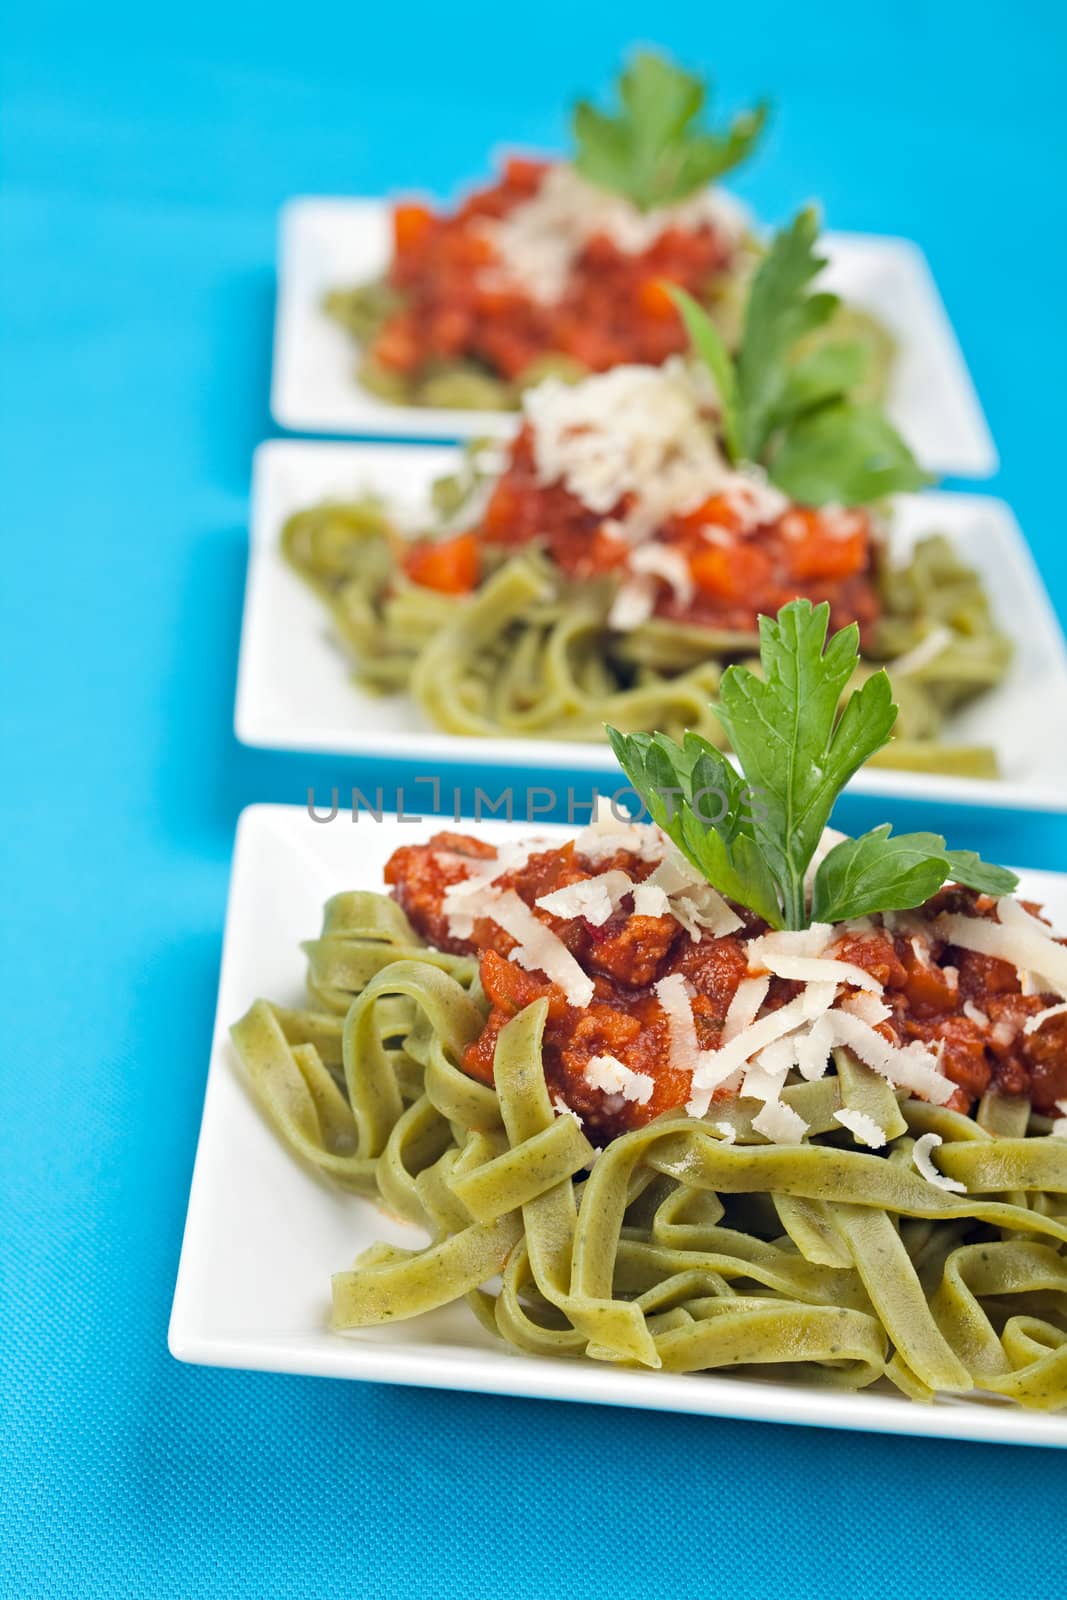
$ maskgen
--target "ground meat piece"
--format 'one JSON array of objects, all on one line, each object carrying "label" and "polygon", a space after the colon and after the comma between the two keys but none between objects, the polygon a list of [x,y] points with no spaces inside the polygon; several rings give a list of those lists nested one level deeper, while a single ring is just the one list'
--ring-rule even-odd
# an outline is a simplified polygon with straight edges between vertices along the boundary
[{"label": "ground meat piece", "polygon": [[1067,1014],[1048,1019],[1038,1030],[1026,1037],[1025,1053],[1031,1076],[1031,1097],[1036,1110],[1058,1116],[1057,1100],[1067,1099]]},{"label": "ground meat piece", "polygon": [[896,946],[905,975],[898,986],[907,998],[910,1013],[917,1018],[928,1018],[955,1011],[959,1003],[959,974],[955,972],[955,982],[930,955],[923,961],[910,940],[898,938]]},{"label": "ground meat piece", "polygon": [[588,953],[587,964],[589,971],[602,973],[629,987],[649,986],[661,975],[668,955],[680,932],[677,922],[670,916],[655,917],[631,915],[612,922],[609,936],[594,938]]},{"label": "ground meat piece", "polygon": [[884,986],[902,987],[907,975],[892,938],[884,931],[865,934],[848,934],[826,952],[835,959],[854,965],[867,972]]},{"label": "ground meat piece", "polygon": [[960,992],[966,998],[973,998],[981,1006],[983,997],[1020,992],[1020,981],[1016,969],[1007,962],[981,953],[968,950],[961,950],[953,952],[953,963],[958,967]]}]

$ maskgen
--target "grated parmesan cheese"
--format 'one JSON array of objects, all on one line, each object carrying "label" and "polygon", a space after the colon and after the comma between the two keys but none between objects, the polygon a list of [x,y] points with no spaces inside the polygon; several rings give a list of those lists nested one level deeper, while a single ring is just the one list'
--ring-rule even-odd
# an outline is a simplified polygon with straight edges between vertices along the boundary
[{"label": "grated parmesan cheese", "polygon": [[809,1126],[797,1112],[780,1100],[768,1100],[752,1122],[752,1127],[772,1142],[778,1144],[792,1144],[801,1142]]},{"label": "grated parmesan cheese", "polygon": [[1024,928],[1046,938],[1052,937],[1052,929],[1047,922],[1027,911],[1020,901],[1012,896],[1004,896],[997,900],[997,910],[999,919],[1004,926]]},{"label": "grated parmesan cheese", "polygon": [[1067,948],[1055,941],[1049,928],[1028,915],[1016,902],[1000,900],[997,913],[1003,918],[1006,908],[1009,921],[996,921],[959,914],[941,914],[933,925],[936,935],[952,945],[1006,961],[1014,968],[1040,974],[1054,992],[1067,999]]},{"label": "grated parmesan cheese", "polygon": [[871,1116],[856,1108],[844,1107],[834,1113],[834,1119],[851,1133],[858,1142],[872,1149],[883,1148],[887,1141],[885,1132]]},{"label": "grated parmesan cheese", "polygon": [[654,987],[659,1002],[668,1018],[670,1042],[669,1063],[672,1069],[692,1073],[696,1071],[702,1054],[697,1037],[691,1004],[691,989],[683,974],[676,972],[658,981]]},{"label": "grated parmesan cheese", "polygon": [[844,997],[839,1003],[839,1008],[855,1015],[872,1028],[891,1018],[893,1014],[891,1008],[875,995],[865,991],[861,991],[855,994]]},{"label": "grated parmesan cheese", "polygon": [[894,677],[910,676],[919,673],[936,660],[953,641],[953,632],[942,624],[937,624],[930,629],[929,633],[912,648],[888,664]]},{"label": "grated parmesan cheese", "polygon": [[570,1115],[581,1129],[584,1124],[584,1120],[563,1098],[559,1093],[554,1093],[551,1098],[551,1104],[558,1115]]},{"label": "grated parmesan cheese", "polygon": [[[508,872],[521,870],[537,846],[533,840],[524,844],[506,845],[499,848],[496,857],[481,862],[463,879],[449,886],[443,895],[442,908],[447,918],[451,936],[458,939],[469,939],[473,932],[474,921],[486,903],[486,895],[496,881]],[[438,852],[439,856],[452,853]]]},{"label": "grated parmesan cheese", "polygon": [[591,1058],[587,1064],[584,1075],[589,1085],[609,1095],[616,1094],[639,1105],[645,1105],[650,1101],[655,1087],[655,1080],[651,1075],[632,1070],[612,1055],[600,1055]]},{"label": "grated parmesan cheese", "polygon": [[862,1061],[897,1087],[905,1088],[935,1104],[945,1104],[955,1091],[955,1085],[938,1071],[936,1057],[918,1040],[903,1047],[894,1045],[852,1013],[838,1009],[826,1014],[825,1020],[830,1024],[835,1043],[846,1046]]},{"label": "grated parmesan cheese", "polygon": [[723,1025],[722,1038],[724,1043],[733,1040],[754,1022],[769,990],[770,981],[768,976],[742,979],[729,1004]]},{"label": "grated parmesan cheese", "polygon": [[539,907],[564,920],[582,918],[595,927],[603,926],[612,916],[625,896],[633,891],[634,885],[628,874],[620,870],[612,870],[591,878],[573,883],[539,897],[535,903]]},{"label": "grated parmesan cheese", "polygon": [[[827,958],[779,955],[762,950],[755,957],[750,950],[749,971],[758,970],[761,965],[773,974],[782,978],[813,985],[846,983],[865,991],[880,993],[884,987],[872,974],[854,964]],[[763,944],[764,940],[754,940],[752,944]]]},{"label": "grated parmesan cheese", "polygon": [[830,827],[824,827],[806,872],[804,882],[805,891],[810,900],[814,887],[814,882],[819,868],[832,849],[847,838],[846,834]]},{"label": "grated parmesan cheese", "polygon": [[689,563],[684,555],[679,549],[660,543],[651,542],[640,546],[631,553],[629,560],[630,568],[636,573],[662,579],[669,585],[676,599],[683,605],[688,605],[693,597],[695,586]]},{"label": "grated parmesan cheese", "polygon": [[942,1136],[930,1132],[921,1136],[915,1143],[913,1150],[913,1159],[915,1167],[926,1181],[940,1189],[949,1192],[966,1193],[966,1187],[963,1183],[949,1177],[938,1170],[934,1165],[932,1159],[932,1152],[943,1144]]},{"label": "grated parmesan cheese", "polygon": [[731,1040],[723,1042],[718,1049],[702,1052],[693,1079],[693,1094],[691,1103],[704,1106],[697,1114],[702,1116],[710,1101],[711,1093],[766,1045],[791,1032],[805,1020],[801,1000],[797,999],[757,1020]]},{"label": "grated parmesan cheese", "polygon": [[1060,1003],[1047,1008],[1027,1019],[1024,1025],[1024,1033],[1030,1035],[1038,1031],[1048,1021],[1055,1017],[1067,1014],[1067,1003]]},{"label": "grated parmesan cheese", "polygon": [[644,903],[657,903],[658,890],[666,895],[669,910],[696,942],[700,942],[702,929],[708,929],[716,938],[732,933],[743,927],[743,921],[717,890],[692,868],[688,861],[669,843],[664,858],[639,888],[649,891],[650,899]]},{"label": "grated parmesan cheese", "polygon": [[560,483],[589,509],[606,517],[626,495],[634,499],[620,523],[628,539],[635,543],[649,536],[671,513],[692,510],[730,481],[731,473],[719,449],[705,409],[681,361],[675,358],[660,367],[622,365],[572,385],[550,378],[526,392],[522,408],[532,430],[535,465],[539,481],[545,485]]},{"label": "grated parmesan cheese", "polygon": [[575,841],[575,852],[593,863],[624,850],[646,861],[659,862],[665,857],[668,843],[664,834],[654,825],[624,820],[618,816],[608,796],[598,795],[591,823],[577,835]]},{"label": "grated parmesan cheese", "polygon": [[541,971],[562,989],[569,1003],[580,1008],[588,1006],[595,992],[594,980],[586,974],[573,955],[547,925],[539,920],[516,892],[510,890],[487,894],[484,913],[518,942],[508,957],[526,970]]},{"label": "grated parmesan cheese", "polygon": [[480,223],[480,232],[492,245],[498,260],[480,273],[483,283],[517,286],[538,303],[553,305],[563,297],[574,263],[595,235],[606,235],[621,252],[634,256],[647,250],[669,228],[692,233],[709,225],[736,243],[742,238],[748,223],[744,208],[721,191],[705,189],[679,203],[641,211],[624,197],[592,185],[571,165],[559,162],[548,170],[536,194],[498,219],[487,219]]},{"label": "grated parmesan cheese", "polygon": [[615,595],[608,613],[608,626],[617,632],[628,633],[641,626],[653,615],[656,601],[656,588],[654,580],[647,576],[636,576],[622,584]]}]

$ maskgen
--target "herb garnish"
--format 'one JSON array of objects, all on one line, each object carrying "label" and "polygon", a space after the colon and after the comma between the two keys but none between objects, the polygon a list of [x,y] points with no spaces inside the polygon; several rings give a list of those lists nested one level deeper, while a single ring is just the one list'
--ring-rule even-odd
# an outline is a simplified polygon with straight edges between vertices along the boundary
[{"label": "herb garnish", "polygon": [[748,157],[762,129],[768,112],[765,103],[735,118],[727,131],[719,133],[700,128],[697,121],[708,97],[705,81],[684,71],[661,55],[644,51],[637,53],[619,77],[620,114],[612,117],[583,100],[576,105],[572,124],[576,143],[575,167],[591,184],[623,194],[643,211],[677,202],[716,179]]},{"label": "herb garnish", "polygon": [[695,867],[725,896],[757,913],[774,928],[793,929],[921,905],[948,880],[996,896],[1012,893],[1018,881],[1011,871],[982,862],[973,852],[947,850],[943,837],[928,832],[892,836],[888,824],[835,846],[817,867],[809,900],[805,879],[837,796],[863,763],[889,741],[897,713],[886,671],[877,671],[841,705],[841,698],[859,661],[859,630],[853,623],[827,639],[830,606],[799,599],[784,606],[776,619],[759,617],[762,678],[743,666],[731,665],[723,675],[715,709],[737,755],[740,777],[722,754],[700,736],[687,731],[681,746],[663,734],[625,734],[609,726],[607,732],[617,759],[654,820]]},{"label": "herb garnish", "polygon": [[834,294],[809,290],[826,263],[815,251],[819,223],[815,209],[807,208],[777,235],[752,281],[739,351],[733,359],[703,306],[676,285],[667,286],[685,322],[693,349],[711,372],[721,403],[723,440],[730,460],[760,463],[774,482],[794,500],[807,505],[864,504],[893,493],[915,490],[930,481],[879,406],[854,402],[849,396],[863,377],[867,352],[855,341],[828,342],[798,356],[793,353],[800,340],[829,321],[840,302]]}]

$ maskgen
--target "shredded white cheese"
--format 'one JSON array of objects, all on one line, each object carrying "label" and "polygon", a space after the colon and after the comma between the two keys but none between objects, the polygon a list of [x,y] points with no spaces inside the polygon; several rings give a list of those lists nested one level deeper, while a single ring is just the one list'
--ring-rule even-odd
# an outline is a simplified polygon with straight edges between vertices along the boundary
[{"label": "shredded white cheese", "polygon": [[[483,914],[487,892],[498,879],[509,872],[521,870],[537,847],[535,840],[523,844],[507,845],[500,848],[495,857],[478,862],[464,879],[449,886],[442,899],[442,908],[447,918],[451,936],[458,939],[467,939],[472,936],[475,918]],[[452,853],[438,852],[439,856]]]},{"label": "shredded white cheese", "polygon": [[1026,1020],[1023,1032],[1028,1035],[1033,1034],[1043,1027],[1045,1023],[1053,1018],[1067,1014],[1067,1003],[1060,1003],[1047,1008]]},{"label": "shredded white cheese", "polygon": [[834,1119],[851,1133],[858,1142],[870,1148],[876,1149],[884,1147],[887,1141],[885,1132],[871,1116],[856,1108],[844,1107],[834,1113]]},{"label": "shredded white cheese", "polygon": [[817,844],[805,875],[805,889],[809,899],[813,891],[815,878],[819,868],[832,849],[849,837],[844,833],[830,827],[825,827]]},{"label": "shredded white cheese", "polygon": [[575,261],[595,235],[606,235],[623,254],[642,254],[669,228],[692,232],[709,225],[731,240],[740,241],[747,225],[746,212],[730,197],[720,191],[705,189],[679,203],[642,212],[626,198],[591,184],[570,164],[558,163],[549,169],[534,196],[511,209],[503,218],[483,220],[479,231],[492,243],[498,262],[481,269],[483,282],[515,285],[541,304],[556,304],[563,295]]},{"label": "shredded white cheese", "polygon": [[990,1022],[988,1014],[969,999],[965,999],[962,1008],[963,1015],[979,1027],[988,1027]]},{"label": "shredded white cheese", "polygon": [[747,533],[767,524],[778,521],[788,510],[790,502],[786,495],[770,483],[763,468],[753,463],[742,463],[721,492],[734,515],[741,521],[741,531]]},{"label": "shredded white cheese", "polygon": [[[826,958],[780,955],[763,949],[756,953],[749,949],[749,971],[758,971],[761,966],[778,977],[808,984],[849,984],[860,989],[879,994],[884,987],[872,974],[854,964]],[[753,940],[752,945],[765,945],[766,940]]]},{"label": "shredded white cheese", "polygon": [[795,1144],[802,1140],[809,1126],[796,1111],[780,1100],[768,1100],[752,1121],[752,1127],[772,1142],[779,1144]]},{"label": "shredded white cheese", "polygon": [[701,930],[705,929],[718,938],[743,928],[742,918],[729,906],[724,897],[699,875],[673,846],[668,846],[665,857],[640,887],[652,893],[661,889],[667,898],[669,910],[696,942],[700,942]]},{"label": "shredded white cheese", "polygon": [[729,1004],[724,1021],[722,1033],[723,1043],[730,1042],[750,1027],[757,1017],[769,990],[770,981],[768,976],[741,979]]},{"label": "shredded white cheese", "polygon": [[[951,945],[1003,960],[1018,970],[1027,970],[1041,974],[1053,992],[1067,999],[1067,948],[1055,942],[1049,928],[1024,912],[1028,925],[1024,924],[1010,912],[1011,924],[958,914],[942,914],[933,923],[934,933]],[[1003,917],[1005,902],[1000,901],[997,909]]]},{"label": "shredded white cheese", "polygon": [[936,1057],[919,1040],[902,1047],[894,1045],[852,1013],[838,1009],[826,1014],[826,1020],[831,1026],[835,1044],[846,1045],[867,1065],[885,1077],[890,1082],[936,1104],[945,1104],[955,1091],[955,1085],[938,1070]]},{"label": "shredded white cheese", "polygon": [[940,624],[935,624],[923,639],[911,649],[889,663],[889,667],[894,677],[913,676],[933,663],[953,641],[953,635],[950,629]]},{"label": "shredded white cheese", "polygon": [[672,513],[693,510],[731,480],[731,473],[719,449],[707,412],[681,361],[672,358],[661,367],[622,365],[572,385],[550,378],[526,392],[522,407],[531,427],[537,476],[542,485],[560,483],[592,511],[607,517],[626,495],[634,501],[619,523],[630,542],[646,538]]},{"label": "shredded white cheese", "polygon": [[695,1072],[701,1057],[691,1005],[691,989],[682,973],[676,972],[656,982],[655,993],[668,1019],[670,1039],[669,1063],[672,1069],[691,1073]]},{"label": "shredded white cheese", "polygon": [[604,795],[597,795],[594,814],[589,825],[576,836],[575,849],[578,854],[595,864],[621,850],[633,854],[646,861],[660,862],[666,854],[668,843],[665,835],[654,825],[629,821],[619,817],[609,797]]},{"label": "shredded white cheese", "polygon": [[1052,930],[1049,924],[1041,918],[1032,914],[1013,896],[1005,896],[997,899],[997,911],[1000,922],[1006,926],[1023,928],[1035,933],[1040,937],[1048,938],[1052,936]]},{"label": "shredded white cheese", "polygon": [[634,890],[634,885],[628,874],[620,870],[613,870],[585,880],[581,880],[541,896],[535,902],[537,906],[564,920],[582,918],[595,927],[603,926],[617,910],[623,898]]},{"label": "shredded white cheese", "polygon": [[940,1135],[931,1132],[923,1135],[916,1141],[913,1150],[914,1165],[921,1175],[931,1184],[944,1191],[951,1192],[966,1193],[966,1187],[963,1183],[949,1177],[938,1170],[934,1165],[932,1159],[932,1152],[942,1145],[943,1141]]},{"label": "shredded white cheese", "polygon": [[655,1088],[655,1080],[651,1075],[630,1069],[613,1055],[600,1055],[591,1058],[587,1064],[584,1075],[589,1084],[609,1095],[619,1094],[625,1099],[644,1106],[650,1101]]},{"label": "shredded white cheese", "polygon": [[613,598],[608,615],[608,626],[618,633],[628,633],[643,625],[654,613],[656,601],[656,583],[650,576],[636,576],[622,584]]},{"label": "shredded white cheese", "polygon": [[588,1006],[595,992],[594,980],[586,974],[574,956],[546,924],[539,920],[516,892],[510,891],[487,894],[484,913],[518,942],[508,958],[527,970],[542,972],[562,989],[569,1003],[580,1008]]},{"label": "shredded white cheese", "polygon": [[797,1047],[797,1035],[788,1035],[773,1041],[762,1049],[756,1057],[754,1067],[750,1068],[745,1080],[746,1089],[754,1071],[761,1073],[769,1080],[776,1080],[780,1088],[787,1074],[796,1063]]},{"label": "shredded white cheese", "polygon": [[797,1051],[797,1064],[802,1077],[807,1081],[817,1081],[825,1075],[835,1040],[834,1024],[830,1012],[826,1011],[816,1019],[807,1033],[799,1039]]},{"label": "shredded white cheese", "polygon": [[890,1019],[893,1014],[891,1008],[875,995],[862,991],[845,997],[839,1003],[839,1009],[847,1011],[858,1017],[869,1026],[873,1028]]},{"label": "shredded white cheese", "polygon": [[558,1115],[570,1115],[581,1129],[584,1124],[584,1120],[563,1098],[560,1094],[554,1093],[551,1098],[551,1104]]},{"label": "shredded white cheese", "polygon": [[680,549],[660,543],[651,542],[640,546],[633,551],[629,559],[630,568],[636,573],[662,579],[667,583],[680,604],[688,605],[693,597],[695,587],[689,563]]},{"label": "shredded white cheese", "polygon": [[714,1125],[716,1131],[720,1133],[723,1142],[730,1145],[735,1144],[737,1137],[736,1129],[732,1123],[725,1121],[717,1121]]},{"label": "shredded white cheese", "polygon": [[693,1079],[692,1104],[704,1107],[693,1114],[703,1115],[710,1103],[711,1094],[733,1073],[748,1062],[764,1046],[791,1032],[805,1020],[802,1004],[799,998],[754,1022],[731,1040],[723,1042],[718,1049],[702,1052]]},{"label": "shredded white cheese", "polygon": [[603,926],[619,908],[622,901],[629,895],[633,896],[634,915],[656,917],[670,914],[699,943],[705,929],[717,937],[734,931],[743,926],[742,920],[705,880],[696,878],[681,857],[674,853],[657,866],[647,880],[637,884],[622,869],[615,869],[562,887],[537,898],[537,906],[564,920],[583,918],[595,927]]}]

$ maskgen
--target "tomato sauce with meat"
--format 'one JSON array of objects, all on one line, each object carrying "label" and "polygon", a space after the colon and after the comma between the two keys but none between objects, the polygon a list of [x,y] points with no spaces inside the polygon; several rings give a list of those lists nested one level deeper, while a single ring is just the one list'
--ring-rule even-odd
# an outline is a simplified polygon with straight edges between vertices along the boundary
[{"label": "tomato sauce with meat", "polygon": [[[452,937],[442,903],[446,890],[496,853],[491,846],[463,834],[441,833],[428,842],[395,851],[386,868],[385,879],[418,933],[436,948],[479,956],[481,981],[491,1007],[484,1029],[466,1051],[461,1065],[475,1078],[492,1084],[495,1042],[508,1020],[536,999],[548,999],[543,1062],[550,1092],[581,1116],[592,1138],[601,1142],[687,1104],[691,1074],[670,1065],[670,1022],[654,991],[656,982],[676,972],[688,979],[697,1041],[704,1050],[717,1047],[731,1000],[748,969],[747,941],[766,930],[764,923],[744,912],[745,926],[734,935],[693,939],[672,916],[637,916],[629,896],[605,925],[595,927],[582,917],[564,920],[535,905],[539,896],[618,868],[639,884],[655,866],[625,848],[594,861],[582,856],[573,843],[540,852],[494,881],[493,889],[513,890],[559,938],[595,983],[590,1005],[576,1008],[544,973],[527,971],[507,959],[516,942],[488,916],[475,921],[470,939]],[[940,1070],[958,1086],[950,1105],[965,1112],[986,1089],[1030,1097],[1036,1109],[1054,1113],[1056,1101],[1067,1096],[1067,1016],[1051,1018],[1033,1035],[1024,1033],[1025,1021],[1053,1003],[1049,996],[1023,995],[1018,973],[1008,963],[946,945],[933,936],[932,919],[945,909],[990,917],[996,902],[954,887],[909,916],[905,931],[893,932],[872,922],[869,930],[845,931],[827,953],[870,972],[883,986],[882,998],[893,1014],[878,1030],[894,1045],[919,1040],[940,1051]],[[592,1087],[585,1074],[594,1057],[607,1055],[655,1082],[651,1098],[644,1104]],[[800,985],[774,977],[763,1009],[773,1009],[793,999]]]},{"label": "tomato sauce with meat", "polygon": [[[863,510],[787,508],[780,514],[760,521],[731,494],[716,494],[688,513],[670,516],[656,532],[656,542],[680,553],[692,580],[692,598],[682,602],[666,582],[661,584],[654,613],[676,621],[738,632],[754,632],[758,614],[775,615],[787,601],[800,597],[829,602],[833,630],[855,621],[864,633],[880,616],[874,532],[870,516]],[[527,425],[517,436],[507,468],[490,498],[477,536],[487,544],[512,549],[537,541],[566,576],[581,580],[625,570],[630,548],[615,526],[631,507],[625,496],[605,515],[593,512],[561,483],[542,484],[538,479],[532,431]]]},{"label": "tomato sauce with meat", "polygon": [[701,297],[732,262],[735,244],[708,222],[692,229],[669,226],[644,250],[633,254],[620,250],[606,234],[595,234],[574,259],[562,297],[550,305],[535,299],[491,269],[499,265],[497,253],[482,224],[505,216],[537,195],[552,163],[518,157],[507,160],[500,180],[476,192],[450,214],[420,204],[404,203],[394,208],[394,250],[388,281],[402,294],[405,306],[385,322],[371,348],[371,357],[384,368],[409,375],[436,361],[475,361],[510,381],[544,355],[564,355],[595,372],[626,363],[658,364],[687,346],[682,323],[662,284],[666,279]]}]

